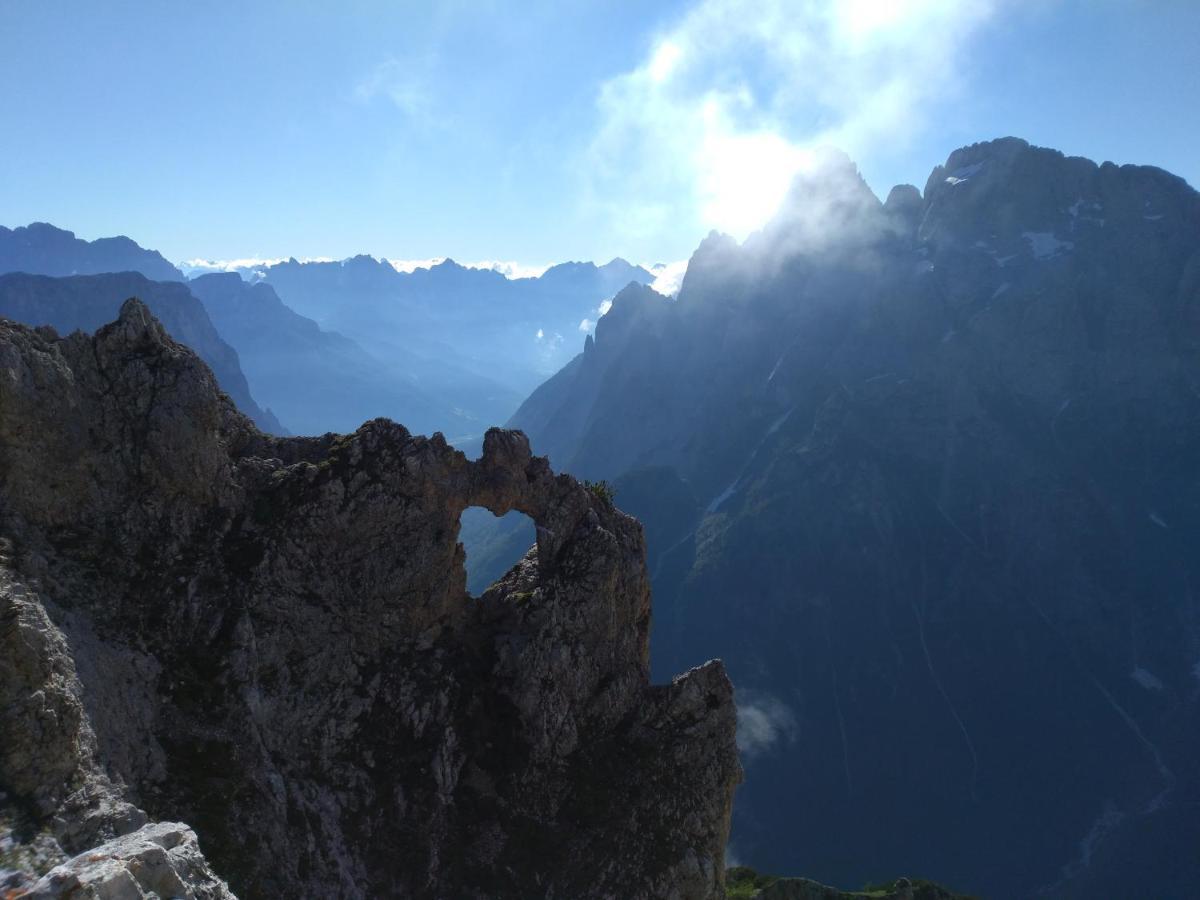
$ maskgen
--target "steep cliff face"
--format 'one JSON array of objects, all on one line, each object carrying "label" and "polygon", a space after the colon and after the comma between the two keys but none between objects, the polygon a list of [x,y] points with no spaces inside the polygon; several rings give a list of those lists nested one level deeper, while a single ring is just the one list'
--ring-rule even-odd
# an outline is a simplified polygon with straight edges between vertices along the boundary
[{"label": "steep cliff face", "polygon": [[[648,680],[649,591],[640,526],[571,478],[554,475],[518,432],[489,431],[479,462],[383,419],[369,422],[353,435],[279,439],[260,434],[219,391],[210,373],[134,300],[92,338],[0,322],[0,530],[5,542],[0,612],[5,663],[1,779],[14,838],[27,850],[45,836],[48,863],[75,852],[145,876],[144,850],[202,897],[222,897],[217,871],[239,896],[719,897],[731,795],[738,778],[731,689],[719,663],[709,663],[661,687]],[[526,512],[537,524],[537,544],[516,568],[477,600],[467,596],[457,531],[460,513],[471,505]],[[147,817],[194,827],[210,871],[184,825],[145,824]],[[95,846],[123,835],[134,847]]]},{"label": "steep cliff face", "polygon": [[623,508],[647,522],[656,601],[655,663],[672,667],[719,654],[739,688],[748,776],[735,809],[733,847],[754,866],[850,885],[905,870],[998,896],[1134,896],[1146,891],[1145,871],[1161,897],[1191,895],[1197,876],[1200,715],[1200,556],[1200,196],[1179,178],[1150,167],[1102,165],[1008,139],[963,148],[934,170],[923,193],[902,186],[881,204],[845,162],[801,182],[776,222],[743,245],[713,235],[694,254],[677,302],[628,288],[598,325],[594,345],[534,395],[511,422],[557,465],[581,477],[611,479]]}]

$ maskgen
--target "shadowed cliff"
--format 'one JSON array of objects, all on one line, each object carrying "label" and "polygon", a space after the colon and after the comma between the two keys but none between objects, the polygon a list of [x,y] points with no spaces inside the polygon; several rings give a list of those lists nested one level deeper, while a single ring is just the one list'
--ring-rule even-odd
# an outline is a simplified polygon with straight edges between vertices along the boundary
[{"label": "shadowed cliff", "polygon": [[[648,679],[649,589],[641,527],[598,495],[534,457],[520,432],[490,431],[479,462],[384,419],[369,422],[352,435],[280,439],[261,434],[219,390],[209,370],[170,337],[140,302],[130,300],[110,326],[69,337],[0,320],[0,539],[0,728],[7,737],[0,756],[0,815],[38,869],[84,854],[46,874],[35,890],[48,897],[131,878],[143,888],[227,897],[218,875],[240,896],[589,897],[720,897],[732,791],[739,778],[731,688],[719,663],[709,663],[659,687]],[[470,505],[529,514],[537,526],[537,545],[478,601],[467,596],[458,517]]]}]

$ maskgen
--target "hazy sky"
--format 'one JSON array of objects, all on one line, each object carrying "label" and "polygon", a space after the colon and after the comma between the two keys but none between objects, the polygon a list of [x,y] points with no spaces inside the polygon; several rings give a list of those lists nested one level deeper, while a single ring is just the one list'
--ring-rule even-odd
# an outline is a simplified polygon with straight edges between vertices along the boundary
[{"label": "hazy sky", "polygon": [[88,238],[123,233],[176,259],[347,255],[362,252],[393,258],[505,259],[533,263],[622,256],[644,262],[685,258],[710,227],[743,236],[765,219],[809,147],[832,143],[852,155],[877,194],[904,180],[923,186],[930,169],[960,144],[1012,134],[1080,156],[1161,165],[1200,186],[1200,4],[1195,0],[722,0],[391,3],[0,0],[0,225],[50,221]]}]

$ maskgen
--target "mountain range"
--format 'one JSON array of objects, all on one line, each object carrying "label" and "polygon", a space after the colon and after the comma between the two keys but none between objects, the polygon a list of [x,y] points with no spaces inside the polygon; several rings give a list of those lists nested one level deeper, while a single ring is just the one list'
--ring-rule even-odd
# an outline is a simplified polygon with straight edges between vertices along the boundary
[{"label": "mountain range", "polygon": [[[266,431],[277,434],[287,433],[271,410],[261,408],[252,396],[236,352],[219,334],[201,302],[183,284],[176,281],[153,281],[135,271],[53,277],[20,271],[0,275],[0,316],[36,325],[48,325],[65,334],[78,330],[92,332],[115,317],[123,301],[133,296],[139,297],[177,339],[187,344],[209,365],[221,386],[241,409]],[[55,269],[54,256],[42,256],[46,268]]]},{"label": "mountain range", "polygon": [[537,278],[510,279],[495,271],[464,267],[449,259],[431,267],[402,273],[386,261],[362,255],[338,262],[284,262],[258,270],[261,278],[291,309],[359,342],[368,352],[397,370],[447,412],[437,428],[456,441],[480,436],[485,427],[505,421],[533,389],[567,362],[584,340],[584,334],[599,317],[601,304],[630,282],[651,283],[653,275],[618,258],[600,267],[592,263],[567,263],[552,267]]},{"label": "mountain range", "polygon": [[[1155,167],[1101,165],[1009,138],[956,149],[921,187],[899,185],[881,202],[846,158],[830,153],[795,183],[774,220],[744,243],[714,232],[695,251],[676,299],[654,292],[649,271],[625,263],[560,265],[531,280],[445,263],[407,273],[370,256],[329,263],[281,262],[249,280],[223,273],[169,286],[142,281],[133,292],[190,297],[240,356],[248,391],[238,406],[262,402],[291,430],[345,429],[380,414],[481,450],[483,426],[505,419],[555,464],[642,521],[655,600],[650,672],[660,680],[720,656],[736,684],[741,758],[748,774],[733,809],[732,855],[762,871],[800,873],[829,883],[858,884],[906,870],[989,896],[1138,896],[1185,897],[1200,879],[1200,614],[1195,597],[1200,516],[1200,196],[1181,179]],[[3,265],[60,277],[5,276],[15,317],[90,329],[104,319],[80,314],[82,273],[98,265],[147,266],[171,282],[162,256],[117,239],[110,261],[47,225],[0,232]],[[473,506],[459,516],[469,592],[482,598],[535,540],[530,519]],[[238,382],[226,360],[221,386]]]},{"label": "mountain range", "polygon": [[850,883],[905,868],[996,897],[1187,896],[1200,875],[1200,614],[1195,593],[1200,571],[1200,196],[1180,178],[1152,167],[1101,165],[1006,138],[957,150],[918,188],[900,185],[880,203],[848,160],[835,157],[796,183],[775,220],[742,245],[714,233],[698,247],[674,302],[638,285],[623,289],[582,353],[535,391],[511,420],[559,469],[612,484],[618,505],[645,522],[656,605],[652,661],[660,674],[721,656],[737,688],[742,752],[748,775],[735,807],[733,853],[761,869],[804,873],[830,883]]},{"label": "mountain range", "polygon": [[[223,338],[236,350],[251,393],[279,416],[278,422],[255,418],[267,431],[315,434],[351,430],[370,417],[389,416],[422,433],[444,432],[452,441],[477,449],[485,429],[508,418],[533,388],[567,362],[601,313],[601,305],[629,282],[650,283],[654,274],[617,258],[607,264],[567,263],[552,267],[537,278],[510,279],[495,271],[467,268],[448,259],[430,268],[401,273],[386,261],[362,255],[339,262],[283,262],[239,275],[231,273],[204,274],[190,280],[155,251],[144,249],[126,237],[85,241],[49,224],[0,229],[0,270],[57,276],[132,271],[161,282],[182,282],[201,302]],[[110,303],[96,323],[108,320],[117,308]],[[175,320],[164,314],[169,330]]]},{"label": "mountain range", "polygon": [[73,233],[45,223],[34,223],[11,229],[0,225],[0,272],[18,271],[56,276],[82,275],[130,271],[139,272],[153,281],[184,281],[181,272],[156,251],[144,249],[125,236],[102,238],[90,242],[77,238]]}]

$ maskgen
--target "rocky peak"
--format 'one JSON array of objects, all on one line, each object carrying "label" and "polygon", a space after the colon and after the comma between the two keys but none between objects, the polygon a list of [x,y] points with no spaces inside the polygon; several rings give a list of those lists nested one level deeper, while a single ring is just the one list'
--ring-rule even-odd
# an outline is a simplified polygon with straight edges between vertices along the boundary
[{"label": "rocky peak", "polygon": [[1200,228],[1200,207],[1196,193],[1180,178],[1155,167],[1102,163],[1031,145],[1017,138],[1003,138],[954,150],[944,165],[935,167],[925,187],[925,214],[920,230],[920,239],[935,242],[953,241],[968,245],[976,241],[1019,240],[1026,234],[1047,236],[1034,240],[1033,255],[1045,255],[1103,231],[1140,234],[1183,222]]},{"label": "rocky peak", "polygon": [[[170,337],[142,303],[132,300],[96,335],[56,335],[0,320],[0,541],[1,730],[0,782],[16,794],[0,800],[0,825],[10,809],[33,809],[31,827],[52,836],[60,865],[43,878],[42,893],[146,871],[149,858],[197,897],[227,897],[216,870],[240,896],[719,897],[733,788],[739,779],[731,688],[716,661],[656,687],[648,679],[649,590],[641,528],[601,494],[551,470],[519,432],[489,431],[479,461],[381,418],[344,437],[276,438],[262,434],[234,408],[196,357]],[[476,600],[466,594],[457,520],[467,506],[526,512],[537,525],[537,543],[517,566]]]},{"label": "rocky peak", "polygon": [[[761,251],[780,258],[800,254],[856,252],[861,246],[877,241],[885,230],[881,204],[848,156],[838,151],[819,151],[796,176],[779,210],[761,234]],[[755,247],[755,241],[747,241],[747,247]]]},{"label": "rocky peak", "polygon": [[174,281],[154,282],[137,272],[125,272],[56,277],[17,272],[0,275],[0,315],[32,325],[48,325],[63,334],[80,329],[91,333],[110,321],[126,298],[133,294],[143,298],[146,306],[177,340],[187,344],[211,367],[221,386],[262,429],[276,433],[287,433],[270,409],[261,408],[251,393],[237,353],[219,334],[203,304],[191,291],[189,285]]},{"label": "rocky peak", "polygon": [[[998,896],[1136,896],[1149,859],[1160,884],[1195,885],[1197,839],[1191,799],[1198,793],[1195,602],[1188,585],[1200,582],[1196,461],[1200,456],[1200,242],[1195,191],[1158,169],[1093,164],[1011,140],[964,149],[938,170],[922,200],[911,187],[894,192],[883,212],[920,202],[923,241],[887,241],[856,256],[798,254],[772,270],[748,241],[741,249],[712,237],[698,250],[677,303],[663,303],[663,326],[620,348],[602,332],[589,360],[528,401],[516,419],[557,463],[610,482],[657,536],[655,662],[672,670],[720,653],[738,684],[744,723],[763,717],[764,747],[742,731],[750,776],[740,795],[733,840],[742,856],[834,883],[861,884],[873,871],[901,866]],[[994,846],[1016,847],[1013,865],[995,866]]]},{"label": "rocky peak", "polygon": [[75,234],[47,223],[36,222],[26,226],[10,229],[0,226],[0,273],[16,271],[55,276],[133,271],[139,272],[151,279],[165,281],[182,281],[182,273],[156,251],[145,249],[126,236],[102,238],[90,242],[77,238]]},{"label": "rocky peak", "polygon": [[892,187],[882,209],[901,234],[911,238],[915,235],[922,214],[923,200],[920,192],[914,185],[903,184]]}]

